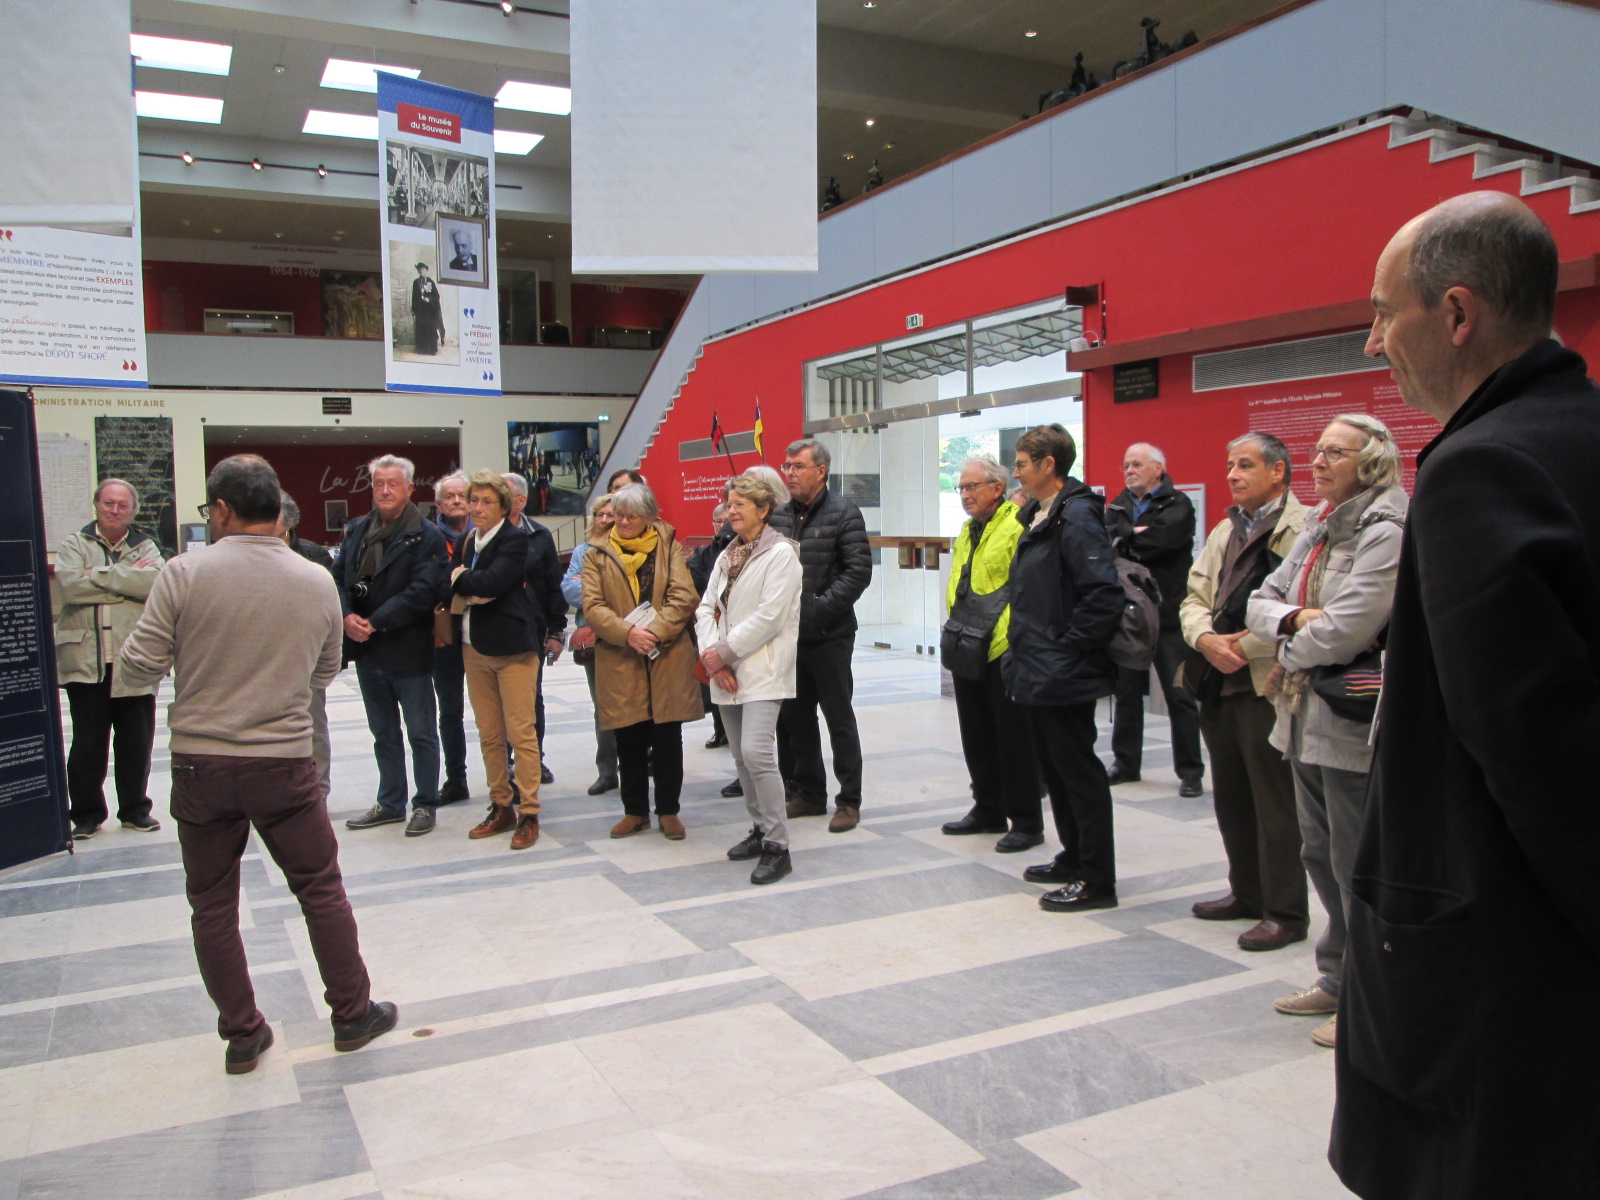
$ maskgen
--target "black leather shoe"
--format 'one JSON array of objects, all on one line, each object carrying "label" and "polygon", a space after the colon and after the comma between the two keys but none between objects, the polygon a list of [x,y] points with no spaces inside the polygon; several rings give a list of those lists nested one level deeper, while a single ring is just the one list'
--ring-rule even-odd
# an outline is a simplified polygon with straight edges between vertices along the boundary
[{"label": "black leather shoe", "polygon": [[548,766],[541,762],[540,776],[541,775],[540,781],[542,785],[547,785],[555,782],[555,778]]},{"label": "black leather shoe", "polygon": [[1114,766],[1108,773],[1108,784],[1112,786],[1141,781],[1141,776],[1138,771],[1126,769],[1120,766]]},{"label": "black leather shoe", "polygon": [[1069,867],[1059,860],[1053,860],[1049,863],[1031,866],[1025,869],[1023,877],[1027,882],[1062,884],[1072,882],[1076,876],[1075,868]]},{"label": "black leather shoe", "polygon": [[254,1040],[238,1048],[230,1044],[225,1051],[225,1073],[232,1075],[248,1073],[253,1071],[261,1054],[274,1043],[274,1036],[270,1025],[263,1025],[262,1031]]},{"label": "black leather shoe", "polygon": [[1065,886],[1042,895],[1039,900],[1039,906],[1047,912],[1073,912],[1118,907],[1118,900],[1114,889],[1095,888],[1081,880],[1074,880]]},{"label": "black leather shoe", "polygon": [[753,826],[750,832],[741,842],[730,848],[727,852],[728,859],[735,861],[742,861],[757,858],[762,854],[763,840],[763,835],[759,826]]},{"label": "black leather shoe", "polygon": [[1188,777],[1181,780],[1179,796],[1185,798],[1196,798],[1204,794],[1204,785],[1201,777]]},{"label": "black leather shoe", "polygon": [[973,809],[961,819],[943,824],[940,828],[944,834],[955,835],[1006,833],[1006,825],[1004,821],[997,822],[982,819],[977,809]]},{"label": "black leather shoe", "polygon": [[1195,902],[1191,907],[1191,912],[1198,920],[1225,921],[1244,919],[1260,919],[1262,913],[1241,901],[1231,893],[1215,900]]},{"label": "black leather shoe", "polygon": [[602,776],[596,779],[587,789],[587,794],[591,796],[597,796],[616,789],[619,785],[618,778]]},{"label": "black leather shoe", "polygon": [[760,860],[752,872],[750,879],[752,884],[759,885],[774,883],[790,874],[792,869],[789,850],[765,841],[762,845]]},{"label": "black leather shoe", "polygon": [[363,1047],[374,1038],[393,1029],[397,1023],[397,1006],[391,1002],[369,1002],[368,1013],[364,1019],[352,1025],[334,1025],[334,1048],[338,1051],[352,1051]]},{"label": "black leather shoe", "polygon": [[444,781],[440,788],[438,804],[442,806],[464,801],[470,798],[470,790],[465,778],[449,778]]},{"label": "black leather shoe", "polygon": [[995,845],[995,850],[1000,853],[1013,853],[1027,850],[1041,845],[1044,840],[1042,833],[1030,833],[1015,830],[1004,834],[998,839]]},{"label": "black leather shoe", "polygon": [[741,781],[736,778],[720,790],[720,794],[724,797],[742,797],[744,794]]},{"label": "black leather shoe", "polygon": [[1242,950],[1261,952],[1276,950],[1307,939],[1306,929],[1286,926],[1270,920],[1263,920],[1239,936],[1237,943]]},{"label": "black leather shoe", "polygon": [[725,733],[717,733],[705,742],[705,748],[710,750],[727,747],[729,743]]}]

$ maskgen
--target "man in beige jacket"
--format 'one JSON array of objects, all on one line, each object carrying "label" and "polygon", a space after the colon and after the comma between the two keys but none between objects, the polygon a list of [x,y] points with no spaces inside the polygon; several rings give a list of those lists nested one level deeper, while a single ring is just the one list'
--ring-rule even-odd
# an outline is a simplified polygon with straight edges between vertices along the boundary
[{"label": "man in beige jacket", "polygon": [[1252,431],[1229,443],[1227,480],[1234,504],[1209,535],[1204,550],[1192,566],[1179,616],[1185,640],[1194,652],[1184,667],[1185,681],[1200,701],[1201,731],[1211,759],[1215,810],[1229,864],[1230,893],[1220,899],[1196,903],[1191,911],[1202,920],[1256,919],[1257,923],[1237,939],[1242,950],[1272,951],[1305,939],[1309,920],[1306,880],[1300,858],[1301,840],[1291,773],[1287,760],[1268,744],[1276,713],[1262,691],[1274,661],[1275,646],[1248,633],[1244,620],[1248,598],[1281,559],[1303,527],[1305,508],[1289,490],[1291,466],[1285,444],[1270,434]]}]

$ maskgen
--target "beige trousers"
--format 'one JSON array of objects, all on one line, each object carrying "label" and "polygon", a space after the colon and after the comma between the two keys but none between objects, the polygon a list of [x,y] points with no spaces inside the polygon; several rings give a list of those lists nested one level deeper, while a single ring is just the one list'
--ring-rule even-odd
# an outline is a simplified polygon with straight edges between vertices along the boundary
[{"label": "beige trousers", "polygon": [[[468,694],[477,728],[492,803],[507,808],[520,791],[519,812],[524,815],[538,816],[541,763],[535,720],[535,697],[541,660],[538,650],[511,656],[485,656],[465,643],[463,657]],[[517,789],[512,788],[506,750],[508,742],[514,750]]]}]

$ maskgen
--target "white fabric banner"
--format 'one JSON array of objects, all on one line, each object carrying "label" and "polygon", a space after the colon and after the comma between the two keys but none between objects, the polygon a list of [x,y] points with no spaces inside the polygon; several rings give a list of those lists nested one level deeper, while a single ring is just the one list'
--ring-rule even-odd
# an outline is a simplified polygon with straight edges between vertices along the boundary
[{"label": "white fabric banner", "polygon": [[135,149],[129,134],[134,124],[129,0],[72,0],[67,4],[36,0],[5,0],[0,6],[0,79],[4,80],[6,131],[0,142],[0,226],[53,225],[126,234],[133,224],[136,194]]},{"label": "white fabric banner", "polygon": [[816,0],[761,0],[736,5],[723,0],[574,0],[571,11],[573,271],[579,273],[806,272],[817,268]]}]

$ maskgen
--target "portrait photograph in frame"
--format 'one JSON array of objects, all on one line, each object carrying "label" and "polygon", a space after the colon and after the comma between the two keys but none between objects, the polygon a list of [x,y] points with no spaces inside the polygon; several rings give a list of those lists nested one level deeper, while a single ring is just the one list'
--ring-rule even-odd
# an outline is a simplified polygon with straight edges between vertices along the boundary
[{"label": "portrait photograph in frame", "polygon": [[348,512],[348,501],[343,499],[324,501],[324,527],[331,534],[340,535],[345,528],[349,521]]},{"label": "portrait photograph in frame", "polygon": [[488,273],[487,222],[476,218],[439,214],[436,227],[438,276],[440,282],[459,286],[488,288]]}]

